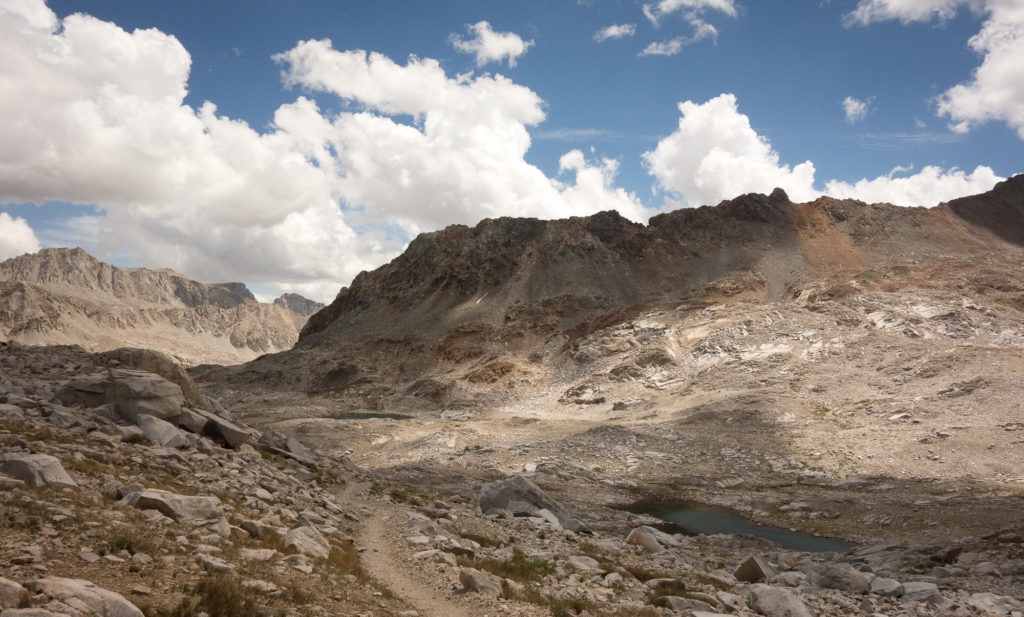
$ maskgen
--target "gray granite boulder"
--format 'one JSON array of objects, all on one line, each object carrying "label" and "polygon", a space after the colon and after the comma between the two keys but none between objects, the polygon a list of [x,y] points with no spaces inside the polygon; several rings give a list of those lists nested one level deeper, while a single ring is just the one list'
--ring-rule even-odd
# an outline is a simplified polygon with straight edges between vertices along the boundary
[{"label": "gray granite boulder", "polygon": [[647,526],[640,526],[630,531],[625,540],[627,544],[636,545],[641,547],[646,551],[650,553],[658,553],[664,551],[666,546],[678,546],[679,542],[672,536],[655,528]]},{"label": "gray granite boulder", "polygon": [[111,369],[104,371],[76,376],[64,384],[58,393],[59,400],[65,405],[81,405],[87,408],[94,408],[113,403],[118,415],[127,422],[135,423],[140,414],[148,414],[177,425],[184,402],[184,397],[180,386],[154,373],[124,369]]},{"label": "gray granite boulder", "polygon": [[801,598],[798,594],[789,589],[762,584],[754,584],[748,588],[746,598],[749,606],[766,617],[814,617],[815,613]]},{"label": "gray granite boulder", "polygon": [[833,563],[813,572],[810,577],[811,582],[821,587],[835,589],[851,593],[865,594],[869,592],[874,575],[858,571],[849,564],[845,563]]},{"label": "gray granite boulder", "polygon": [[583,525],[573,517],[563,505],[549,496],[533,482],[522,476],[513,476],[508,479],[487,483],[482,488],[478,499],[481,512],[486,515],[507,512],[514,516],[533,516],[544,517],[540,510],[545,510],[554,515],[561,526],[570,531],[583,531]]},{"label": "gray granite boulder", "polygon": [[733,573],[736,579],[743,582],[754,583],[768,580],[775,575],[775,570],[763,559],[755,555],[750,555]]},{"label": "gray granite boulder", "polygon": [[283,537],[282,542],[284,546],[307,556],[320,559],[325,559],[329,556],[330,550],[330,546],[326,539],[312,526],[306,525],[288,531]]},{"label": "gray granite boulder", "polygon": [[459,579],[463,586],[468,590],[500,597],[503,593],[501,579],[492,574],[472,568],[465,567],[460,570]]},{"label": "gray granite boulder", "polygon": [[29,596],[29,592],[17,582],[1,577],[0,578],[0,608],[16,608]]},{"label": "gray granite boulder", "polygon": [[137,425],[143,433],[147,439],[161,446],[172,448],[181,448],[189,446],[189,441],[180,430],[170,423],[148,414],[139,414],[136,421]]},{"label": "gray granite boulder", "polygon": [[130,493],[123,498],[122,502],[126,504],[142,510],[153,509],[174,520],[198,524],[204,524],[216,522],[223,517],[223,508],[219,499],[214,496],[191,496],[181,495],[158,489],[146,489]]},{"label": "gray granite boulder", "polygon": [[26,587],[36,594],[40,594],[73,607],[86,615],[98,617],[143,617],[142,611],[118,593],[105,589],[85,580],[54,577],[48,577],[26,583]]},{"label": "gray granite boulder", "polygon": [[0,471],[33,487],[56,485],[77,486],[76,482],[70,477],[57,458],[47,454],[22,454],[9,456],[0,467]]}]

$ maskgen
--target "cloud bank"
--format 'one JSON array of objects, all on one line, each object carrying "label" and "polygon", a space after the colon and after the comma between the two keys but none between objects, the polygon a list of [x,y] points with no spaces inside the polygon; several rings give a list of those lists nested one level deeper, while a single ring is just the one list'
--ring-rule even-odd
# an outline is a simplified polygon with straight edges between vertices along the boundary
[{"label": "cloud bank", "polygon": [[[89,220],[101,255],[125,254],[146,267],[170,267],[203,281],[242,280],[328,299],[360,270],[373,268],[397,254],[411,234],[456,222],[473,223],[486,216],[564,216],[589,214],[607,206],[640,221],[650,214],[633,195],[612,186],[616,165],[573,157],[559,178],[552,179],[523,159],[531,144],[528,129],[544,120],[543,101],[534,92],[501,76],[447,76],[436,60],[411,58],[403,65],[378,54],[333,50],[329,41],[307,41],[278,56],[286,84],[335,95],[355,109],[329,117],[304,95],[276,110],[272,124],[263,132],[219,113],[210,101],[196,108],[184,104],[192,58],[176,38],[154,29],[129,31],[80,13],[61,20],[39,0],[0,4],[0,122],[0,203],[58,200],[99,207],[103,221]],[[515,59],[517,52],[497,50],[481,35],[481,56]],[[393,116],[412,116],[413,122],[404,125]]]},{"label": "cloud bank", "polygon": [[[555,178],[526,161],[533,131],[545,120],[544,102],[537,93],[501,75],[448,75],[437,60],[411,57],[402,62],[362,50],[336,50],[329,40],[306,40],[275,56],[285,85],[299,90],[293,101],[278,107],[269,126],[261,130],[219,113],[211,101],[195,107],[184,104],[192,58],[176,38],[154,29],[129,31],[81,13],[60,20],[41,0],[0,1],[0,174],[0,203],[63,201],[99,209],[57,225],[60,237],[95,237],[99,255],[123,255],[147,267],[170,267],[204,281],[245,280],[274,292],[293,291],[328,300],[359,271],[376,267],[397,254],[413,234],[453,223],[473,224],[485,217],[514,216],[557,218],[613,209],[638,222],[656,212],[614,182],[621,162],[581,149],[562,154]],[[642,158],[665,200],[663,207],[714,203],[747,191],[767,192],[780,185],[797,201],[817,197],[814,163],[788,164],[753,127],[731,93],[703,102],[680,102],[678,126]],[[893,173],[873,180],[825,182],[826,192],[917,206],[988,189],[999,179],[985,166],[969,172],[928,167],[913,175]],[[40,243],[26,221],[0,214],[0,256],[36,250]],[[660,19],[676,11],[687,20],[708,9],[735,13],[733,3],[723,0],[665,0],[647,9]],[[472,25],[477,62],[514,61],[528,48],[491,44],[489,23]],[[341,112],[325,113],[308,94],[337,98]]]},{"label": "cloud bank", "polygon": [[822,194],[871,202],[886,202],[908,206],[922,205],[929,206],[957,197],[987,191],[1001,179],[988,167],[980,166],[968,174],[956,168],[946,170],[929,165],[913,176],[897,177],[898,173],[907,171],[898,168],[889,174],[871,180],[864,179],[851,183],[835,180],[826,181],[824,192],[815,188],[815,166],[810,160],[791,166],[783,163],[767,139],[753,129],[747,116],[739,112],[736,96],[724,93],[702,104],[687,101],[679,104],[680,117],[676,130],[643,155],[648,170],[671,204],[681,206],[712,204],[749,192],[769,193],[775,187],[782,187],[793,201],[810,201]]}]

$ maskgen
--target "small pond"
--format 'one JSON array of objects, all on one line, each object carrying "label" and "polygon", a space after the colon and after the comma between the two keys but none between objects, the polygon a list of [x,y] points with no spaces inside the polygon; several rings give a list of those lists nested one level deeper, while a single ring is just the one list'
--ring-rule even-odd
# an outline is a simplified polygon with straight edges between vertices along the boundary
[{"label": "small pond", "polygon": [[673,524],[681,532],[689,535],[708,534],[727,534],[742,533],[769,540],[785,548],[808,552],[844,552],[856,545],[838,539],[813,535],[760,524],[725,509],[699,504],[671,505],[648,503],[641,503],[628,508],[631,512],[649,514]]},{"label": "small pond", "polygon": [[348,412],[332,416],[333,419],[340,420],[366,420],[377,419],[406,420],[413,419],[413,416],[409,415],[395,413],[381,412]]}]

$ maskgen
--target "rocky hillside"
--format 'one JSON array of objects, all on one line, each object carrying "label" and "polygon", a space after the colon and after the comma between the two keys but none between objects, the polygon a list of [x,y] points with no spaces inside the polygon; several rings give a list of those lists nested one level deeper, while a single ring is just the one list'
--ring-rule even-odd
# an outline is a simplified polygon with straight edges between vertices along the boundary
[{"label": "rocky hillside", "polygon": [[260,354],[288,349],[295,342],[306,317],[283,306],[259,303],[243,283],[207,284],[193,281],[173,271],[117,267],[100,261],[80,249],[52,248],[0,262],[0,338],[35,344],[77,344],[97,352],[125,346],[154,348],[168,353],[187,365],[209,362],[231,364],[249,360]]},{"label": "rocky hillside", "polygon": [[870,542],[841,553],[792,550],[746,535],[690,536],[658,530],[652,517],[560,500],[572,488],[550,471],[481,481],[472,470],[448,493],[395,485],[375,474],[355,469],[342,453],[344,442],[313,450],[294,437],[258,430],[190,401],[187,376],[183,387],[143,368],[156,361],[145,354],[92,355],[72,347],[28,347],[0,342],[0,612],[5,617],[133,617],[287,615],[298,617],[376,615],[384,617],[505,615],[519,617],[822,617],[1017,616],[1024,610],[1024,532],[1019,519],[1005,520],[995,533],[976,533],[937,544]]},{"label": "rocky hillside", "polygon": [[194,370],[193,376],[248,421],[301,431],[317,444],[345,443],[354,462],[415,486],[459,487],[469,474],[531,470],[548,475],[587,503],[622,504],[653,498],[715,504],[766,524],[852,539],[938,542],[995,529],[1022,506],[1024,357],[1024,177],[1015,177],[989,193],[926,209],[823,199],[799,205],[781,194],[744,196],[717,206],[669,213],[642,227],[610,214],[560,221],[496,220],[419,237],[399,260],[362,276],[311,319],[296,347],[233,368]]},{"label": "rocky hillside", "polygon": [[465,391],[484,392],[504,400],[518,398],[523,384],[559,385],[596,369],[582,360],[577,348],[598,332],[628,324],[651,312],[673,310],[680,315],[711,306],[796,307],[900,289],[933,292],[945,285],[992,296],[1013,311],[1021,309],[1019,272],[1024,238],[1024,175],[1000,183],[991,192],[926,209],[823,198],[807,203],[792,203],[781,189],[769,195],[748,194],[715,206],[680,210],[656,216],[644,227],[610,212],[567,220],[487,219],[475,227],[455,226],[417,237],[400,257],[372,272],[361,273],[334,301],[309,319],[294,350],[281,357],[271,356],[238,371],[210,377],[212,381],[257,379],[263,386],[362,395],[362,405],[378,405],[380,397],[401,394],[451,407]]},{"label": "rocky hillside", "polygon": [[504,218],[484,221],[472,228],[458,225],[417,237],[401,256],[377,270],[360,274],[330,305],[307,323],[301,335],[305,339],[341,338],[347,340],[381,336],[442,335],[465,323],[500,327],[527,314],[556,314],[559,328],[571,327],[587,319],[642,304],[698,298],[714,300],[740,295],[744,300],[777,301],[787,299],[805,281],[938,255],[983,252],[1005,243],[1024,244],[1024,175],[1002,183],[988,194],[958,200],[932,209],[899,207],[823,197],[811,203],[792,203],[781,189],[767,195],[748,194],[716,206],[679,210],[654,217],[647,226],[631,222],[610,211],[588,217],[549,221]]}]

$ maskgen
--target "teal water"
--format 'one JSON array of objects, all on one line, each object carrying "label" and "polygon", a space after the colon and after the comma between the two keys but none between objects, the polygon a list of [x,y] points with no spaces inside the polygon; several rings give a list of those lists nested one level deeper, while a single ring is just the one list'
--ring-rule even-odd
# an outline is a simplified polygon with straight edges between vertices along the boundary
[{"label": "teal water", "polygon": [[646,503],[636,505],[630,508],[631,512],[649,514],[671,523],[684,533],[689,535],[710,534],[729,534],[742,533],[769,540],[785,548],[808,552],[844,552],[856,546],[839,539],[798,532],[760,524],[727,510],[699,504],[690,504],[682,506]]}]

